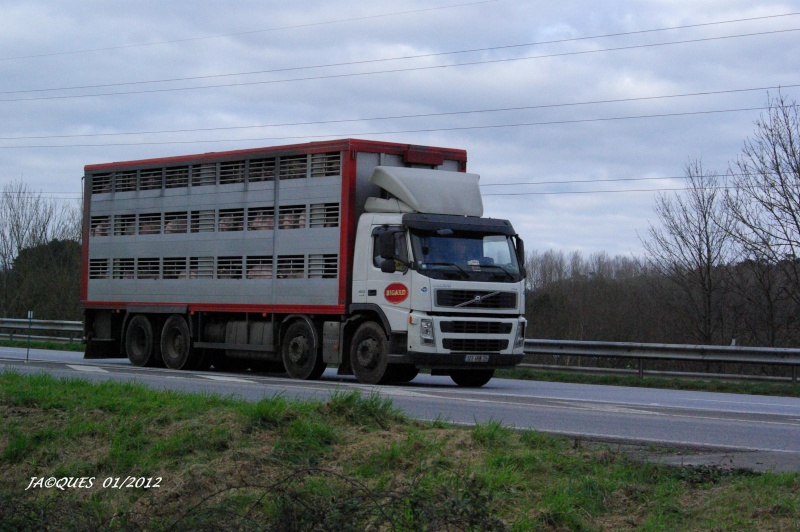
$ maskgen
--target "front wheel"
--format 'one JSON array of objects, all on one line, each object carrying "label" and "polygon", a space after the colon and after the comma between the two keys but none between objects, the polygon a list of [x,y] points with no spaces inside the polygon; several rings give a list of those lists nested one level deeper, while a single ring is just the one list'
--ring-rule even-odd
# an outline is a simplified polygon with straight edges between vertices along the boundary
[{"label": "front wheel", "polygon": [[366,322],[358,327],[351,342],[350,359],[353,371],[358,381],[367,384],[377,384],[383,382],[387,376],[388,356],[388,340],[382,327],[374,322]]},{"label": "front wheel", "polygon": [[449,373],[451,378],[458,386],[473,388],[481,387],[490,381],[494,374],[495,370],[493,369],[485,369],[483,370],[453,370]]},{"label": "front wheel", "polygon": [[309,323],[302,319],[298,319],[290,324],[283,337],[282,346],[282,358],[286,371],[291,378],[306,380],[316,380],[322,375],[326,366],[319,351],[316,332]]}]

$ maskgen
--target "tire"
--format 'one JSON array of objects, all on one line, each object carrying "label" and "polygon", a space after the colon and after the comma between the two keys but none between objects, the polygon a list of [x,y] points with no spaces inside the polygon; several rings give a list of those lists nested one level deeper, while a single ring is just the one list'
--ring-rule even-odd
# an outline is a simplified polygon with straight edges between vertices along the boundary
[{"label": "tire", "polygon": [[367,384],[379,384],[389,377],[387,373],[388,363],[388,340],[382,327],[374,322],[366,322],[358,327],[352,339],[350,350],[350,359],[353,372],[359,382]]},{"label": "tire", "polygon": [[177,370],[186,369],[192,369],[193,362],[192,358],[191,339],[189,328],[184,316],[174,314],[169,317],[164,324],[161,335],[161,353],[163,361],[168,368]]},{"label": "tire", "polygon": [[473,388],[481,387],[490,381],[494,374],[495,370],[493,369],[484,369],[482,370],[453,370],[449,373],[451,378],[458,386]]},{"label": "tire", "polygon": [[316,332],[309,323],[302,319],[298,319],[289,325],[283,337],[281,348],[282,358],[287,374],[292,378],[304,380],[317,380],[325,370],[326,365],[323,361],[320,351]]},{"label": "tire", "polygon": [[410,364],[390,364],[387,369],[387,372],[384,378],[384,382],[388,382],[401,384],[410,382],[418,375],[420,370],[416,367]]},{"label": "tire", "polygon": [[140,314],[133,316],[128,323],[125,336],[125,348],[126,356],[132,364],[141,367],[150,365],[154,365],[156,356],[152,323],[147,316]]}]

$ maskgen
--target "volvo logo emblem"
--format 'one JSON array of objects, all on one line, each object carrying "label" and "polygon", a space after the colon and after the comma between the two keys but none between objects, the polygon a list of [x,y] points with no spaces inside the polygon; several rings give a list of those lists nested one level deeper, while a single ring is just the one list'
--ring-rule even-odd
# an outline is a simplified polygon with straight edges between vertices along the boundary
[{"label": "volvo logo emblem", "polygon": [[476,295],[471,299],[467,300],[462,303],[455,305],[455,308],[463,307],[474,304],[476,305],[480,303],[485,299],[498,295],[501,292],[498,291],[482,295]]}]

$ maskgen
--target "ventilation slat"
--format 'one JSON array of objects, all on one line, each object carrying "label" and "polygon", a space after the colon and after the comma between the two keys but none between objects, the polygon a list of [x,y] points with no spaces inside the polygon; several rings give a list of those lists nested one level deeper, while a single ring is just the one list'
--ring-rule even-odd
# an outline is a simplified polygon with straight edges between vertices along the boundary
[{"label": "ventilation slat", "polygon": [[220,177],[219,181],[221,185],[227,184],[242,183],[244,182],[244,173],[245,165],[244,161],[233,161],[227,162],[220,163]]},{"label": "ventilation slat", "polygon": [[192,187],[199,186],[216,185],[217,167],[216,163],[209,163],[207,164],[201,164],[193,165],[191,172],[192,173],[191,180]]},{"label": "ventilation slat", "polygon": [[110,231],[109,216],[92,216],[90,220],[90,236],[95,237],[108,236]]},{"label": "ventilation slat", "polygon": [[181,166],[179,167],[168,167],[165,171],[165,188],[180,188],[187,187],[189,182],[189,166]]},{"label": "ventilation slat", "polygon": [[267,158],[263,159],[259,159],[251,160],[249,164],[249,182],[274,181],[276,166],[275,158]]},{"label": "ventilation slat", "polygon": [[187,212],[173,212],[164,214],[164,234],[175,234],[186,233],[188,228],[187,219]]},{"label": "ventilation slat", "polygon": [[126,236],[135,234],[136,220],[136,214],[125,214],[123,215],[118,215],[114,216],[114,230],[113,232],[114,236]]},{"label": "ventilation slat", "polygon": [[273,275],[273,258],[270,256],[249,256],[246,260],[246,265],[247,279],[272,279]]},{"label": "ventilation slat", "polygon": [[217,260],[217,279],[242,279],[242,270],[243,258],[240,256],[219,257]]},{"label": "ventilation slat", "polygon": [[279,256],[277,260],[277,275],[279,279],[298,278],[304,278],[304,259],[303,255],[288,255],[286,256]]},{"label": "ventilation slat", "polygon": [[274,227],[274,209],[271,207],[262,207],[260,208],[252,208],[248,209],[248,225],[247,227],[248,231],[267,230],[272,230]]},{"label": "ventilation slat", "polygon": [[137,173],[134,169],[133,171],[124,171],[116,172],[115,177],[115,191],[118,192],[135,191],[137,188]]},{"label": "ventilation slat", "polygon": [[139,258],[137,261],[137,279],[144,280],[155,280],[160,278],[160,258]]},{"label": "ventilation slat", "polygon": [[280,158],[280,179],[283,180],[305,178],[307,175],[308,164],[306,155],[298,155],[296,156],[289,156]]},{"label": "ventilation slat", "polygon": [[310,207],[310,227],[338,227],[339,223],[339,203],[326,203],[324,204],[312,204]]},{"label": "ventilation slat", "polygon": [[244,228],[244,211],[243,207],[238,209],[221,209],[219,212],[219,232],[234,231],[242,231]]},{"label": "ventilation slat", "polygon": [[89,264],[89,279],[107,279],[109,276],[109,259],[90,259]]},{"label": "ventilation slat", "polygon": [[213,279],[214,275],[214,257],[191,257],[189,263],[190,263],[188,279]]},{"label": "ventilation slat", "polygon": [[198,211],[191,211],[191,233],[207,232],[211,232],[215,231],[215,210],[200,210]]},{"label": "ventilation slat", "polygon": [[336,278],[338,271],[338,263],[336,254],[311,254],[309,258],[308,274],[309,278]]},{"label": "ventilation slat", "polygon": [[287,206],[280,206],[278,217],[279,229],[300,229],[306,227],[306,207],[303,205],[291,205]]},{"label": "ventilation slat", "polygon": [[97,194],[110,193],[112,190],[112,177],[111,173],[102,173],[100,174],[96,174],[92,176],[92,195]]},{"label": "ventilation slat", "polygon": [[312,178],[316,177],[337,176],[341,174],[341,155],[338,151],[333,153],[313,154],[311,157],[311,170],[310,174]]},{"label": "ventilation slat", "polygon": [[138,231],[140,235],[153,235],[161,233],[161,227],[162,217],[161,213],[144,213],[139,215]]},{"label": "ventilation slat", "polygon": [[140,175],[140,190],[159,190],[162,188],[163,174],[163,168],[158,168],[156,169],[149,169],[141,170]]}]

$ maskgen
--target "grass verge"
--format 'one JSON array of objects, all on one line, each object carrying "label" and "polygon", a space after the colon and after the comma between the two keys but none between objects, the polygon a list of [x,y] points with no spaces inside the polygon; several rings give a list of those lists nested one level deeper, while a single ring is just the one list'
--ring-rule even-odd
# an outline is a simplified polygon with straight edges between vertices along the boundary
[{"label": "grass verge", "polygon": [[223,397],[151,390],[140,385],[108,382],[98,384],[5,372],[0,375],[0,530],[537,530],[792,529],[800,519],[800,474],[759,474],[703,468],[680,469],[632,461],[609,447],[588,448],[535,432],[514,430],[494,421],[468,428],[409,420],[381,396],[334,392],[327,401],[295,402],[279,396],[252,403]]}]

